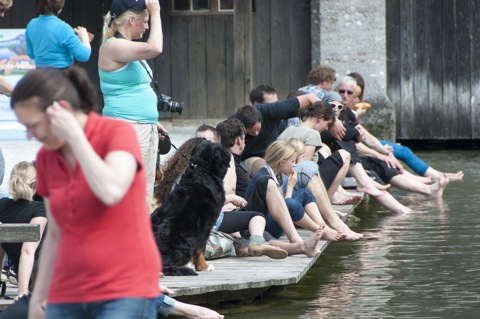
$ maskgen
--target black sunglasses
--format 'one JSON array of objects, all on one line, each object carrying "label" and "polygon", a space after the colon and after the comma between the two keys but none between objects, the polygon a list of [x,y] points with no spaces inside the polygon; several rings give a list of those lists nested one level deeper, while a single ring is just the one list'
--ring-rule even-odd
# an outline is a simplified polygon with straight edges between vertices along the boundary
[{"label": "black sunglasses", "polygon": [[333,108],[337,107],[340,112],[343,108],[344,107],[343,104],[339,104],[339,105],[333,103],[329,103],[329,105]]},{"label": "black sunglasses", "polygon": [[354,93],[354,91],[341,89],[340,88],[339,93],[342,95],[346,93],[349,95],[353,95]]}]

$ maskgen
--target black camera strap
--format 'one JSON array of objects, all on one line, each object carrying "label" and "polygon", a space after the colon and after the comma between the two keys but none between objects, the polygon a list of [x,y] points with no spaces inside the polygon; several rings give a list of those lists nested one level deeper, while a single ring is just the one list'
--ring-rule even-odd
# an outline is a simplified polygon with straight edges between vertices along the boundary
[{"label": "black camera strap", "polygon": [[[145,65],[145,60],[139,60],[140,63],[146,71],[149,76],[151,79],[154,85],[154,87],[157,92],[157,94],[161,94],[160,88],[158,83],[154,76],[154,74],[152,75],[149,70],[146,64]],[[117,31],[114,35],[114,37],[120,39],[124,39],[124,37],[121,33]],[[153,71],[152,72],[153,74]]]},{"label": "black camera strap", "polygon": [[139,60],[140,63],[144,68],[151,79],[154,85],[154,87],[158,94],[161,94],[160,88],[158,83],[156,79],[152,75],[149,71],[149,70],[146,65],[144,60]]}]

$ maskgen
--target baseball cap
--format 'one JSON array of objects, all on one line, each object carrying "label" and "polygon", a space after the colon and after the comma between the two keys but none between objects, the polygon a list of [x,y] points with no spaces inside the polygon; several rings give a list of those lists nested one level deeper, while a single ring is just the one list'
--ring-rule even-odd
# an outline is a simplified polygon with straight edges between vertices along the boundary
[{"label": "baseball cap", "polygon": [[110,13],[113,19],[119,16],[123,13],[127,11],[127,10],[142,11],[146,9],[145,1],[143,0],[113,0],[113,1],[110,8]]}]

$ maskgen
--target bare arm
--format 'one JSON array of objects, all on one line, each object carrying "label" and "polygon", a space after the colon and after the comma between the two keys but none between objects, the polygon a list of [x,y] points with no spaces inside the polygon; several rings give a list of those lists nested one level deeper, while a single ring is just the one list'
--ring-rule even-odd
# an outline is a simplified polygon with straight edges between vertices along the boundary
[{"label": "bare arm", "polygon": [[312,145],[305,145],[306,151],[304,155],[304,160],[312,161],[314,155],[316,151],[316,147]]},{"label": "bare arm", "polygon": [[53,276],[55,259],[57,254],[58,244],[61,232],[56,222],[51,214],[49,202],[49,198],[44,198],[45,207],[49,224],[49,228],[43,244],[42,251],[40,257],[38,273],[36,277],[35,285],[29,305],[29,319],[41,319],[45,318],[45,312],[42,306],[47,297],[48,292]]},{"label": "bare arm", "polygon": [[1,93],[7,96],[10,96],[14,88],[14,87],[7,79],[2,76],[0,76],[0,93]]},{"label": "bare arm", "polygon": [[[73,113],[63,108],[56,101],[52,106],[47,109],[47,114],[50,120],[53,133],[66,141],[71,149],[75,158],[79,163],[89,186],[96,197],[106,205],[112,206],[119,202],[124,196],[130,187],[132,183],[137,170],[137,163],[133,155],[125,151],[115,151],[108,153],[104,160],[99,156],[92,147],[86,137],[83,130],[79,124]],[[81,114],[76,116],[87,116]],[[61,100],[60,103],[66,103]]]},{"label": "bare arm", "polygon": [[38,247],[40,242],[47,223],[47,218],[43,217],[36,217],[30,220],[30,224],[40,224],[40,240],[36,242],[24,242],[22,246],[19,264],[18,275],[18,294],[15,300],[19,298],[28,292],[28,287],[34,263],[35,253]]},{"label": "bare arm", "polygon": [[146,42],[131,41],[126,39],[112,39],[102,45],[99,54],[99,66],[102,70],[111,71],[116,68],[111,64],[120,63],[126,63],[146,59],[150,59],[155,57],[162,53],[163,49],[163,34],[160,15],[160,6],[158,0],[146,0],[147,9],[150,15],[150,31],[148,39]]}]

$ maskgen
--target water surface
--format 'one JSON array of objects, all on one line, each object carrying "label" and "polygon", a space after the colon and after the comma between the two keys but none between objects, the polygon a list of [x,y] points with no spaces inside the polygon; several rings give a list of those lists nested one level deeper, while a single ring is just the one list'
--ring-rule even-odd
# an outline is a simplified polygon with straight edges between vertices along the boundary
[{"label": "water surface", "polygon": [[355,230],[363,232],[366,238],[357,242],[343,242],[331,244],[299,284],[273,290],[266,293],[261,301],[254,305],[220,310],[230,318],[480,318],[480,215],[479,211],[480,195],[480,151],[416,152],[436,169],[453,172],[461,169],[465,172],[464,182],[452,182],[446,190],[442,200],[431,200],[419,195],[413,195],[398,191],[391,192],[402,203],[415,210],[412,214],[404,215],[393,214],[383,209],[371,200],[362,204],[356,210]]}]

